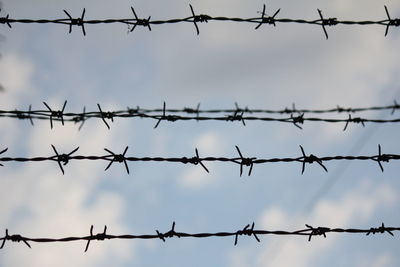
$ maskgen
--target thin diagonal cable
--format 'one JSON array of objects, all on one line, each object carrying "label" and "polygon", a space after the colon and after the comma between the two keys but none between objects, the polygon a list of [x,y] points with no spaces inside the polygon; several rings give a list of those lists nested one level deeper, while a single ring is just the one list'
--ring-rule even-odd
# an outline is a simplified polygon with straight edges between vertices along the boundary
[{"label": "thin diagonal cable", "polygon": [[85,25],[114,24],[124,24],[133,27],[129,30],[133,31],[137,26],[141,26],[147,28],[151,31],[151,25],[186,23],[194,24],[197,36],[200,32],[198,23],[207,23],[213,21],[219,21],[241,23],[256,24],[255,30],[258,30],[262,24],[277,26],[280,23],[291,23],[322,26],[324,35],[328,40],[328,33],[325,26],[331,27],[338,25],[359,25],[366,26],[377,25],[385,27],[385,36],[387,36],[390,27],[396,27],[400,26],[400,19],[391,17],[388,8],[384,5],[384,13],[382,10],[381,14],[385,18],[378,20],[340,20],[336,18],[324,18],[321,10],[317,9],[316,15],[317,19],[305,19],[283,18],[278,18],[277,15],[284,12],[279,9],[271,16],[266,15],[266,7],[264,3],[262,12],[258,11],[262,15],[257,17],[243,18],[238,17],[212,16],[204,14],[196,15],[193,6],[190,4],[187,14],[191,16],[180,18],[175,18],[163,20],[151,20],[152,15],[145,18],[139,18],[133,7],[130,8],[134,17],[128,18],[87,19],[85,19],[86,9],[84,9],[80,16],[75,18],[69,14],[67,10],[63,10],[67,17],[55,19],[24,19],[13,18],[8,14],[0,18],[0,24],[4,24],[11,29],[13,24],[60,24],[69,26],[69,34],[74,26],[81,28],[83,35],[86,35]]},{"label": "thin diagonal cable", "polygon": [[195,149],[196,155],[192,157],[141,157],[127,156],[128,145],[122,154],[115,153],[106,148],[104,150],[109,153],[105,155],[73,155],[78,151],[79,147],[75,148],[72,152],[66,153],[59,153],[55,147],[51,144],[52,150],[56,153],[51,156],[23,157],[7,157],[3,155],[9,150],[6,148],[0,152],[0,163],[9,162],[43,162],[48,161],[57,163],[64,175],[65,169],[62,167],[73,161],[83,160],[88,161],[107,161],[108,164],[105,170],[109,169],[113,163],[123,163],[129,175],[129,171],[128,162],[159,162],[172,163],[191,164],[196,165],[200,164],[207,173],[209,171],[206,166],[205,162],[218,162],[233,163],[240,166],[240,177],[242,174],[244,166],[249,167],[248,177],[250,176],[255,165],[262,164],[279,163],[277,162],[289,163],[298,162],[302,164],[301,174],[304,173],[306,165],[316,163],[326,172],[329,172],[324,163],[330,161],[341,161],[345,160],[352,161],[372,161],[377,163],[382,172],[384,171],[382,163],[400,159],[400,154],[384,154],[380,145],[378,145],[378,154],[372,155],[366,155],[356,156],[352,155],[344,156],[340,155],[336,156],[330,156],[318,157],[313,154],[307,155],[301,145],[300,147],[302,155],[297,157],[275,158],[267,158],[243,157],[238,146],[235,147],[240,157],[216,157],[212,156],[204,157],[200,157],[197,148]]},{"label": "thin diagonal cable", "polygon": [[6,241],[18,242],[22,242],[31,249],[30,243],[61,243],[79,241],[86,241],[85,252],[87,252],[91,241],[102,241],[116,239],[134,240],[139,239],[147,240],[148,239],[159,239],[164,242],[169,238],[202,238],[217,237],[221,238],[226,237],[235,237],[234,245],[238,245],[238,238],[243,235],[255,238],[257,242],[261,242],[258,236],[267,235],[290,236],[307,236],[310,242],[313,236],[322,236],[326,238],[328,233],[339,233],[362,234],[366,234],[367,237],[371,234],[387,234],[394,236],[393,232],[400,231],[400,227],[386,227],[383,222],[380,227],[372,227],[368,229],[344,228],[314,227],[306,224],[306,228],[294,231],[278,230],[258,230],[254,228],[255,226],[254,222],[237,231],[211,232],[193,233],[181,232],[175,231],[175,222],[173,222],[172,227],[169,231],[162,233],[156,229],[155,234],[147,234],[139,235],[133,234],[113,235],[107,233],[107,226],[105,226],[103,232],[97,234],[93,234],[93,224],[90,229],[90,235],[80,236],[73,236],[58,238],[50,238],[44,237],[36,238],[23,236],[19,234],[10,235],[8,229],[6,229],[4,237],[0,238],[1,244],[0,249],[4,248]]}]

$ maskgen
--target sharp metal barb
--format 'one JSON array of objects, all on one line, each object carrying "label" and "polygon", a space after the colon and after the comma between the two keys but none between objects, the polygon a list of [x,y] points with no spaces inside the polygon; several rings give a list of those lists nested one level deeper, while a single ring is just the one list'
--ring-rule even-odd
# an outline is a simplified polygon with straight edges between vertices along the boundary
[{"label": "sharp metal barb", "polygon": [[399,109],[400,108],[400,104],[399,106],[398,103],[396,101],[395,99],[394,102],[393,108],[391,114],[392,116],[396,110],[397,109]]},{"label": "sharp metal barb", "polygon": [[98,109],[99,109],[102,120],[105,124],[110,131],[110,127],[108,123],[106,122],[105,117],[100,105],[98,104],[97,103]]},{"label": "sharp metal barb", "polygon": [[195,148],[195,152],[196,156],[193,160],[195,162],[191,162],[196,165],[198,163],[202,166],[207,173],[209,173],[209,171],[206,167],[202,162],[200,159],[199,155],[198,150],[199,149]]},{"label": "sharp metal barb", "polygon": [[390,26],[394,26],[396,27],[400,26],[400,20],[399,18],[393,19],[391,19],[389,12],[386,6],[384,6],[386,14],[388,18],[386,26],[385,34],[385,38],[387,36],[389,29]]},{"label": "sharp metal barb", "polygon": [[312,154],[309,155],[311,156],[306,156],[306,155],[302,146],[300,145],[301,150],[303,157],[301,158],[302,164],[302,170],[301,174],[303,174],[305,170],[305,164],[307,163],[311,164],[315,162],[316,162],[327,172],[328,172],[327,168],[323,165],[322,160],[316,156]]},{"label": "sharp metal barb", "polygon": [[266,5],[264,3],[263,7],[263,11],[258,13],[261,13],[261,16],[259,24],[255,27],[255,31],[256,30],[263,24],[271,24],[275,27],[276,26],[275,21],[276,21],[275,19],[276,15],[280,12],[280,9],[279,9],[275,12],[273,16],[267,17],[265,17],[266,13],[265,14],[266,9]]},{"label": "sharp metal barb", "polygon": [[82,14],[80,18],[74,18],[65,10],[63,10],[64,12],[68,17],[69,21],[68,26],[69,24],[69,35],[72,31],[72,27],[73,25],[80,26],[82,30],[83,35],[85,36],[86,34],[85,28],[84,24],[85,24],[84,18],[85,14],[85,7],[82,12]]},{"label": "sharp metal barb", "polygon": [[110,162],[105,169],[105,171],[109,169],[112,164],[113,163],[115,162],[124,163],[127,173],[129,174],[129,168],[127,163],[126,158],[125,156],[128,149],[128,147],[127,145],[123,153],[121,154],[115,154],[115,153],[111,151],[106,148],[103,149],[110,154],[107,156],[112,156],[112,158]]},{"label": "sharp metal barb", "polygon": [[29,105],[29,109],[28,114],[30,115],[28,115],[31,125],[34,126],[34,125],[31,114],[32,110],[31,109],[31,105]]},{"label": "sharp metal barb", "polygon": [[316,10],[318,11],[321,21],[321,25],[323,29],[326,39],[328,40],[328,34],[325,27],[324,18],[323,19],[322,11],[319,9]]},{"label": "sharp metal barb", "polygon": [[[0,155],[4,153],[9,149],[7,148],[3,149],[0,153]],[[0,166],[2,166],[4,165],[0,163]]]}]

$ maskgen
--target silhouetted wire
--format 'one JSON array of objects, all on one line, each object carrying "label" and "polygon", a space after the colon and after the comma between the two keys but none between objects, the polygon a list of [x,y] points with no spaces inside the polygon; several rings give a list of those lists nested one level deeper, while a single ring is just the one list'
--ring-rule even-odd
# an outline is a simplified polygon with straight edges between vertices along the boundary
[{"label": "silhouetted wire", "polygon": [[[254,165],[259,164],[265,164],[281,162],[298,162],[302,164],[302,168],[301,173],[304,173],[306,164],[318,163],[325,172],[329,172],[323,162],[332,161],[338,161],[347,160],[352,161],[356,160],[361,161],[373,161],[377,163],[383,173],[384,169],[382,163],[400,159],[400,155],[396,154],[383,154],[380,144],[378,146],[378,154],[370,156],[332,156],[318,157],[312,154],[307,155],[301,145],[300,148],[302,156],[289,158],[276,158],[258,159],[255,157],[244,157],[238,146],[236,148],[239,157],[200,157],[197,148],[195,150],[195,156],[189,157],[140,157],[126,156],[128,145],[121,154],[115,153],[105,147],[104,150],[109,154],[103,155],[73,155],[79,150],[79,146],[68,153],[59,153],[55,146],[51,145],[54,155],[50,156],[28,157],[0,157],[0,162],[41,162],[48,161],[57,163],[62,173],[64,174],[64,170],[63,166],[67,165],[71,160],[83,160],[92,161],[99,160],[108,162],[105,171],[109,169],[113,163],[123,163],[128,174],[129,174],[128,162],[161,162],[200,165],[207,173],[209,171],[204,162],[224,162],[236,164],[240,166],[240,176],[242,176],[244,166],[249,167],[248,176],[251,175]],[[0,156],[9,150],[6,148],[0,152]]]},{"label": "silhouetted wire", "polygon": [[135,9],[131,7],[133,18],[127,18],[85,19],[86,10],[85,7],[79,17],[73,17],[67,10],[62,10],[67,17],[55,19],[21,19],[13,18],[8,14],[0,18],[0,24],[5,24],[11,29],[13,24],[57,24],[68,25],[69,33],[71,33],[74,26],[81,28],[83,35],[86,35],[85,25],[112,24],[124,24],[129,26],[131,32],[138,26],[146,27],[151,32],[151,25],[171,24],[182,23],[193,23],[198,36],[200,32],[198,23],[207,23],[213,21],[219,21],[256,24],[255,30],[257,30],[263,25],[271,25],[276,26],[280,23],[291,23],[321,26],[326,39],[328,39],[328,34],[326,27],[330,27],[338,25],[364,25],[362,26],[379,25],[385,27],[385,36],[387,36],[390,27],[396,27],[400,26],[400,19],[391,17],[388,9],[385,5],[382,15],[386,15],[384,19],[376,20],[363,20],[359,21],[351,20],[341,20],[332,17],[328,18],[324,17],[321,10],[317,9],[318,18],[310,20],[305,19],[277,18],[282,9],[277,9],[272,16],[268,16],[266,12],[266,6],[264,3],[262,12],[258,11],[262,16],[248,18],[244,18],[217,16],[212,16],[204,14],[197,14],[192,5],[189,5],[190,16],[182,18],[175,18],[164,20],[151,20],[151,16],[146,16],[146,18],[139,18]]},{"label": "silhouetted wire", "polygon": [[59,238],[38,238],[26,237],[19,234],[10,235],[8,229],[6,229],[4,237],[0,238],[2,242],[0,249],[4,248],[6,241],[18,242],[22,242],[31,249],[31,242],[42,243],[69,242],[78,241],[86,241],[85,251],[86,253],[91,242],[95,240],[100,241],[115,239],[126,239],[130,240],[135,239],[159,239],[165,242],[169,238],[190,238],[229,237],[235,237],[234,245],[237,245],[239,236],[253,236],[257,242],[261,242],[258,236],[265,235],[292,236],[307,236],[310,242],[313,236],[322,236],[326,237],[328,233],[340,233],[365,234],[368,236],[371,234],[382,234],[386,233],[394,236],[393,231],[400,231],[400,227],[386,227],[383,222],[380,227],[372,227],[368,229],[342,228],[315,227],[305,224],[306,228],[294,231],[272,230],[259,230],[255,229],[255,223],[249,224],[242,229],[236,231],[230,232],[198,233],[193,233],[179,232],[175,230],[175,223],[174,221],[171,228],[168,232],[163,233],[158,230],[155,231],[155,234],[135,235],[130,234],[118,235],[112,235],[107,233],[107,226],[105,226],[103,232],[97,234],[93,234],[93,224],[90,229],[90,235],[82,236],[74,236]]},{"label": "silhouetted wire", "polygon": [[[302,130],[302,125],[307,121],[315,122],[334,123],[345,123],[343,130],[347,129],[349,123],[360,124],[365,126],[365,123],[400,123],[400,118],[392,119],[373,119],[358,117],[352,117],[350,113],[366,111],[391,110],[392,115],[400,106],[394,101],[394,105],[359,108],[343,108],[339,107],[332,109],[319,110],[303,109],[296,109],[293,104],[293,109],[276,110],[256,109],[240,108],[236,102],[236,109],[222,109],[200,110],[198,105],[196,109],[189,108],[177,109],[167,109],[164,101],[162,109],[127,108],[126,110],[103,111],[100,104],[97,104],[98,111],[86,111],[85,106],[82,112],[75,113],[69,112],[65,112],[67,101],[65,101],[61,109],[57,110],[52,108],[45,102],[42,102],[48,110],[32,110],[31,105],[29,106],[29,110],[0,110],[0,117],[20,119],[28,119],[33,126],[33,120],[49,120],[52,130],[54,121],[61,121],[62,125],[66,122],[80,123],[79,129],[81,129],[85,121],[92,118],[101,119],[108,129],[110,129],[110,122],[114,122],[114,118],[129,118],[152,119],[157,121],[154,128],[158,127],[161,121],[167,121],[171,122],[182,121],[211,121],[240,122],[245,126],[247,121],[280,122],[292,124]],[[306,117],[304,113],[331,113],[333,112],[345,112],[349,113],[347,118],[342,118],[336,119],[330,118]],[[290,117],[273,117],[253,116],[257,113],[271,113],[290,114]],[[199,115],[205,113],[228,113],[228,114],[217,116],[209,116]],[[177,115],[177,113],[184,113],[184,115]],[[163,114],[153,114],[161,112]]]},{"label": "silhouetted wire", "polygon": [[[346,161],[339,165],[341,166],[336,166],[330,174],[327,179],[323,181],[320,187],[313,193],[309,196],[306,196],[307,200],[306,200],[304,205],[290,220],[294,226],[302,220],[304,216],[308,215],[320,201],[342,177],[353,161]],[[351,148],[347,154],[358,154],[369,140],[379,128],[380,124],[379,125],[370,129],[370,131],[363,132],[361,136],[352,144]],[[287,240],[282,239],[272,242],[269,248],[269,260],[272,265],[274,264],[276,258],[280,256],[281,252],[287,241]],[[388,117],[390,114],[384,114],[382,110],[380,115]],[[397,95],[400,94],[400,90],[399,88]]]}]

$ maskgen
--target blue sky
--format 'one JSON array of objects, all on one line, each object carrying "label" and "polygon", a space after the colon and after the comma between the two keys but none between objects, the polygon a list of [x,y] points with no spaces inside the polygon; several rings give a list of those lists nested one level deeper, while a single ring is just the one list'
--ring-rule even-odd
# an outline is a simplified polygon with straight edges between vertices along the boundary
[{"label": "blue sky", "polygon": [[[68,26],[14,24],[11,30],[4,25],[0,28],[0,82],[5,90],[0,93],[0,109],[25,109],[31,104],[34,109],[43,109],[43,100],[56,109],[68,100],[66,111],[96,110],[99,102],[105,111],[132,107],[161,108],[164,100],[170,108],[194,107],[200,102],[202,108],[233,108],[236,101],[243,107],[281,109],[295,104],[299,108],[359,107],[392,104],[400,95],[400,78],[399,30],[393,27],[385,38],[384,27],[339,26],[328,28],[329,40],[325,40],[321,27],[292,24],[263,25],[257,32],[252,25],[218,22],[201,23],[198,37],[192,24],[161,25],[152,27],[152,32],[140,27],[130,34],[126,25],[87,26],[85,38],[77,27],[68,35]],[[328,174],[315,164],[308,166],[301,176],[301,163],[256,165],[251,176],[239,177],[239,167],[221,163],[207,164],[209,175],[200,166],[153,163],[129,163],[131,175],[127,175],[123,166],[115,164],[105,173],[104,162],[84,162],[69,162],[64,176],[55,163],[8,163],[0,169],[0,229],[28,236],[64,236],[89,234],[90,224],[99,232],[107,225],[110,233],[154,233],[156,229],[167,232],[175,220],[177,230],[191,232],[235,231],[254,221],[257,228],[291,230],[303,228],[305,223],[317,226],[367,228],[381,224],[398,226],[400,217],[398,164],[394,161],[384,165],[384,173],[372,162],[327,162]],[[302,131],[289,124],[253,122],[242,123],[200,122],[163,122],[154,130],[155,120],[116,119],[109,131],[100,120],[88,120],[80,132],[77,125],[56,123],[52,131],[47,121],[37,121],[32,128],[28,122],[2,118],[0,132],[0,149],[8,146],[7,156],[52,155],[51,143],[61,151],[70,151],[79,146],[79,154],[103,154],[103,147],[122,152],[128,144],[130,156],[192,156],[197,146],[202,156],[236,156],[235,144],[245,155],[263,158],[301,156],[300,145],[314,155],[374,155],[380,143],[385,153],[397,154],[400,148],[398,140],[399,126],[394,124],[360,126],[353,124],[344,132],[342,124],[305,123]],[[259,244],[252,238],[241,238],[236,247],[232,238],[155,240],[93,242],[88,252],[83,254],[85,242],[63,244],[33,244],[31,250],[20,244],[8,242],[0,254],[0,266],[108,266],[112,264],[119,266],[294,266],[398,266],[400,262],[398,236],[382,235],[366,236],[330,234],[326,239],[318,237],[307,243],[306,238],[263,236]],[[252,17],[262,10],[263,1],[116,1],[40,1],[4,0],[1,16],[8,14],[14,18],[64,18],[63,8],[76,17],[86,8],[86,19],[132,17],[130,6],[134,6],[139,16],[163,19],[190,16],[189,2],[197,12],[215,16]],[[316,19],[320,8],[325,16],[351,20],[385,19],[383,5],[387,5],[394,18],[400,14],[400,3],[373,0],[293,1],[266,2],[268,15],[281,7],[279,17]],[[400,112],[362,112],[361,117],[378,118],[397,118]],[[336,118],[347,118],[346,114],[334,114]]]}]

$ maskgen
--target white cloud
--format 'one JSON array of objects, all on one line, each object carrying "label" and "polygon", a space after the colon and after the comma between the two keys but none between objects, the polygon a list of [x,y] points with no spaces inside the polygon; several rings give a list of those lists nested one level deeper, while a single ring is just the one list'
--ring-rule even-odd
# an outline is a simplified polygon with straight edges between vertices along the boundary
[{"label": "white cloud", "polygon": [[[398,199],[396,191],[387,185],[383,185],[376,188],[370,183],[362,183],[355,191],[348,193],[339,199],[331,200],[323,200],[318,204],[307,218],[304,216],[295,220],[283,210],[277,207],[272,207],[264,212],[261,218],[261,224],[263,229],[294,229],[303,226],[291,225],[295,223],[301,225],[305,223],[315,226],[340,227],[346,228],[359,225],[369,220],[379,208],[393,205]],[[304,238],[292,238],[288,237],[284,242],[273,237],[269,240],[276,240],[267,245],[265,249],[259,257],[258,262],[258,266],[311,266],[316,258],[318,257],[336,244],[338,236],[334,234],[328,234],[328,238],[314,238],[313,242],[309,242]]]},{"label": "white cloud", "polygon": [[[25,58],[17,54],[12,53],[8,53],[0,58],[0,85],[4,87],[4,91],[0,90],[0,105],[2,110],[12,110],[18,108],[18,104],[21,99],[25,97],[29,97],[34,93],[34,89],[32,85],[32,77],[34,73],[34,68],[32,62]],[[17,137],[17,127],[20,122],[14,119],[1,118],[0,117],[3,131],[2,132],[1,141],[2,145],[13,143]]]},{"label": "white cloud", "polygon": [[[104,225],[108,226],[108,234],[122,234],[131,231],[123,223],[123,215],[126,209],[123,198],[118,194],[97,188],[101,183],[104,167],[104,162],[99,163],[72,161],[64,166],[65,174],[63,176],[56,162],[32,163],[23,163],[17,168],[11,164],[5,164],[2,170],[4,174],[0,180],[0,193],[2,201],[2,215],[0,219],[0,224],[9,229],[11,233],[20,233],[27,236],[40,237],[56,237],[82,235],[88,235],[90,227],[93,223],[95,233],[102,232]],[[83,253],[85,242],[74,242],[66,244],[42,244],[32,243],[32,251],[27,251],[23,244],[14,244],[8,242],[2,256],[1,263],[7,266],[72,266],[107,266],[112,263],[124,262],[133,258],[135,253],[133,243],[128,241],[112,241],[102,242],[92,242],[88,253]],[[79,133],[77,127],[71,124],[61,125],[57,122],[53,130],[43,128],[50,126],[39,125],[33,127],[25,139],[20,140],[20,145],[26,147],[24,156],[53,155],[50,144],[54,144],[59,153],[67,153],[71,151],[77,146],[81,147],[77,154],[104,154],[103,146],[113,149],[112,145],[120,145],[115,137],[125,132],[126,127],[119,127],[113,131],[99,130],[99,125],[87,123]],[[10,155],[18,156],[16,151],[11,150],[14,144],[10,144]]]},{"label": "white cloud", "polygon": [[33,63],[26,58],[14,53],[5,53],[0,62],[0,81],[4,88],[4,92],[0,92],[0,104],[3,109],[7,107],[12,108],[16,108],[15,104],[17,104],[21,97],[29,97],[34,93],[32,83],[32,77],[34,73],[34,68]]}]

